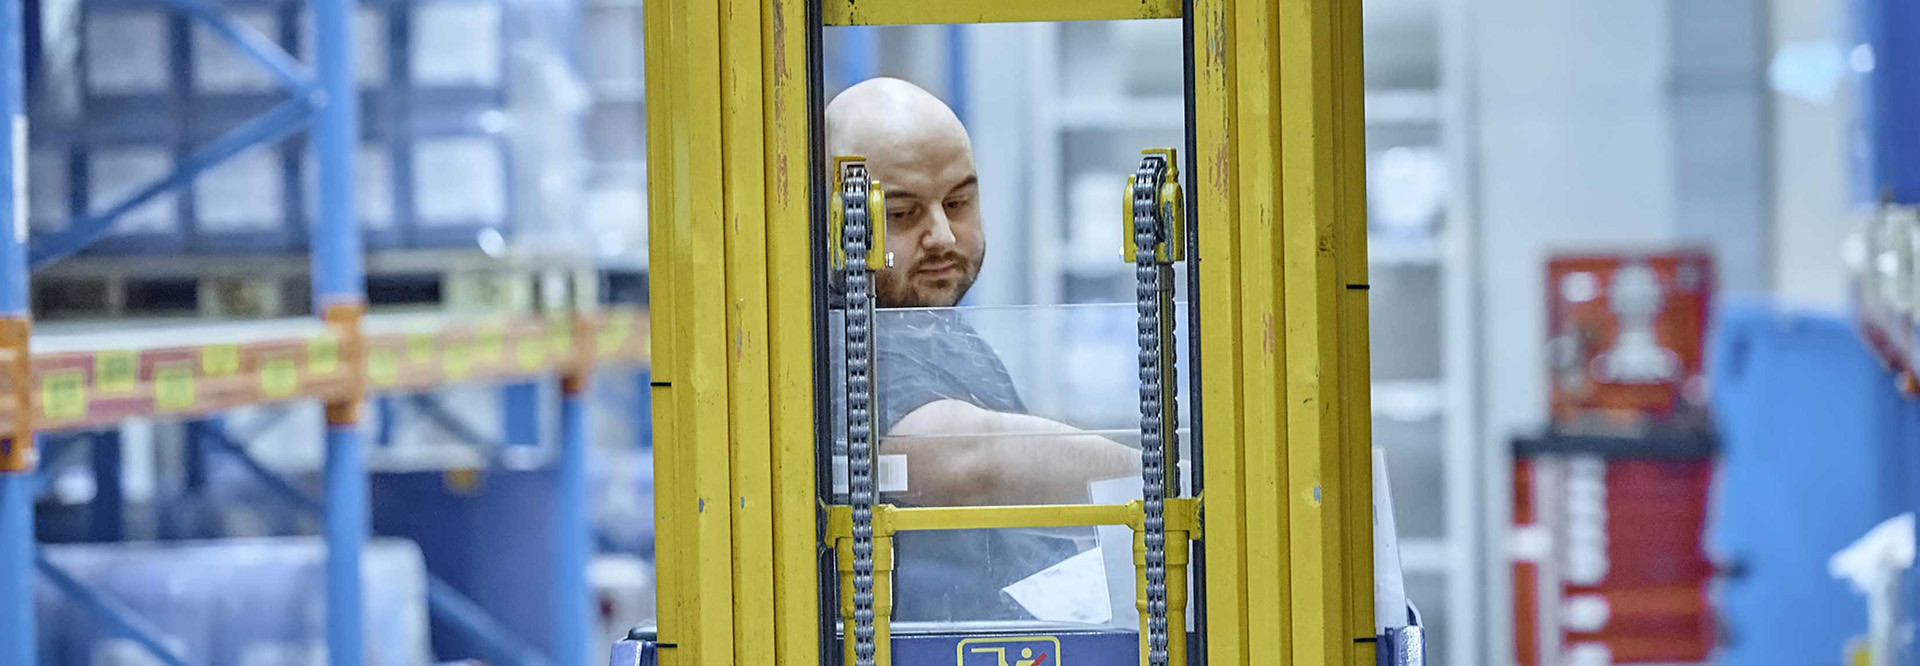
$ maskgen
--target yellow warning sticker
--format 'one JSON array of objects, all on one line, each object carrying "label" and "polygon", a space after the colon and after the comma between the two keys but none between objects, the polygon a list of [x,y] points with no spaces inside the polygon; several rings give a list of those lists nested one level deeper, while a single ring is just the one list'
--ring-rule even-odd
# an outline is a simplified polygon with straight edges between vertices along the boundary
[{"label": "yellow warning sticker", "polygon": [[99,392],[109,394],[120,394],[132,392],[138,381],[138,353],[134,351],[101,351],[95,355],[95,384]]},{"label": "yellow warning sticker", "polygon": [[65,420],[82,418],[87,414],[88,403],[85,372],[80,370],[61,370],[47,373],[42,379],[41,394],[42,413],[48,418]]},{"label": "yellow warning sticker", "polygon": [[195,403],[194,374],[191,368],[184,364],[171,364],[156,368],[154,373],[155,401],[156,408],[162,411],[179,411],[191,408]]},{"label": "yellow warning sticker", "polygon": [[294,394],[298,388],[298,376],[295,362],[291,359],[280,358],[268,360],[262,364],[260,373],[261,391],[269,399],[285,398]]},{"label": "yellow warning sticker", "polygon": [[1062,666],[1064,660],[1059,639],[1051,636],[971,638],[960,641],[956,649],[958,666]]}]

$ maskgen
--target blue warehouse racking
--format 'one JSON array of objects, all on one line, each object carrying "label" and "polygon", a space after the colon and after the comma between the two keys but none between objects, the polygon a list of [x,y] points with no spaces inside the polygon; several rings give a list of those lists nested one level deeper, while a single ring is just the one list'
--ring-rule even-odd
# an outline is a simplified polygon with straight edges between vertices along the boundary
[{"label": "blue warehouse racking", "polygon": [[[161,155],[101,161],[96,153],[39,171],[68,181],[68,223],[29,235],[28,152],[23,2],[0,7],[0,109],[14,120],[0,129],[0,141],[14,158],[0,161],[0,172],[12,183],[0,212],[16,231],[0,243],[0,535],[0,664],[35,664],[34,572],[38,571],[165,664],[196,663],[143,630],[144,624],[40,556],[34,541],[34,499],[40,485],[38,439],[47,433],[86,430],[144,416],[188,419],[195,439],[246,458],[211,414],[232,407],[313,399],[326,404],[324,499],[315,500],[252,465],[297,507],[324,513],[327,645],[333,666],[359,664],[363,651],[360,561],[370,531],[362,410],[369,396],[412,392],[456,382],[522,382],[548,373],[561,376],[560,432],[554,504],[554,636],[585,636],[589,625],[586,567],[591,545],[587,514],[585,390],[589,373],[598,363],[644,364],[647,354],[645,313],[580,303],[557,314],[471,317],[368,314],[364,249],[403,240],[362,229],[355,191],[368,181],[355,173],[363,147],[362,105],[392,132],[421,143],[436,130],[414,126],[391,102],[358,86],[354,33],[373,22],[350,0],[309,0],[313,33],[309,63],[287,53],[297,34],[298,7],[260,4],[248,23],[203,0],[166,0],[165,6],[190,19],[163,19],[166,34],[222,44],[259,65],[264,75],[234,76],[232,67],[202,68],[196,81],[240,88],[212,116],[233,126],[215,134],[196,111],[181,119],[177,80],[167,89],[117,101],[166,126],[108,125],[166,145]],[[293,220],[283,232],[229,236],[228,249],[281,249],[309,245],[313,318],[210,324],[125,324],[106,332],[84,326],[34,325],[28,296],[31,272],[109,237],[119,222],[164,196],[177,197],[167,215],[272,231],[273,220]],[[440,581],[430,581],[428,602],[435,616],[493,644],[505,662],[540,663],[544,658],[498,629],[477,606]],[[77,157],[81,147],[117,144],[82,114],[54,130],[49,152]],[[245,210],[208,214],[254,182],[278,182],[265,197],[282,201],[282,218]],[[415,150],[392,148],[391,175],[403,180],[420,171]],[[581,664],[586,644],[558,639],[551,663]],[[145,237],[143,248],[190,250],[193,234]],[[226,185],[206,190],[197,179],[247,156]],[[443,208],[453,227],[493,224],[470,208]],[[290,212],[304,208],[304,161],[312,163],[312,223]],[[414,90],[404,95],[410,105],[467,93]],[[389,57],[387,73],[420,74],[407,58]],[[476,149],[467,144],[431,160],[462,160]],[[400,2],[383,10],[388,21],[408,20]],[[155,6],[112,0],[101,5],[113,11]],[[275,37],[254,28],[260,15],[274,18]],[[76,185],[105,178],[117,182],[108,192]],[[304,129],[306,146],[275,146]]]}]

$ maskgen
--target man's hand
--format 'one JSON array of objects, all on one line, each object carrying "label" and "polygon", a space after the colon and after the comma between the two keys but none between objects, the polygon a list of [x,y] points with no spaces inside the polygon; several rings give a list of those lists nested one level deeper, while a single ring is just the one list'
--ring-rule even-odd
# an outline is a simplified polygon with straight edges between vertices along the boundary
[{"label": "man's hand", "polygon": [[930,403],[908,413],[881,440],[886,453],[907,455],[910,495],[916,505],[933,506],[1066,504],[1086,502],[1089,482],[1140,474],[1140,451],[1062,423],[1035,416],[990,411],[962,401],[949,399]]}]

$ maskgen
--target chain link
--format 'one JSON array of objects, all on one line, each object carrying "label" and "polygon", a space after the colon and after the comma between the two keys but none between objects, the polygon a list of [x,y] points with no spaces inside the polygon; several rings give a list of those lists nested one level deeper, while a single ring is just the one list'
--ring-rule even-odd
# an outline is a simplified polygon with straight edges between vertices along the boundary
[{"label": "chain link", "polygon": [[875,660],[874,568],[872,514],[875,497],[872,480],[871,375],[872,364],[871,323],[874,307],[871,290],[871,271],[867,263],[869,238],[868,177],[863,169],[846,174],[843,184],[844,221],[842,235],[846,260],[844,271],[847,300],[845,328],[849,485],[852,525],[854,627],[850,628],[855,647],[856,666],[874,666]]},{"label": "chain link", "polygon": [[1164,413],[1162,402],[1162,343],[1162,334],[1160,287],[1162,265],[1156,253],[1162,242],[1180,242],[1166,237],[1169,232],[1159,214],[1158,195],[1162,178],[1168,166],[1162,157],[1150,156],[1143,160],[1135,180],[1133,195],[1137,290],[1142,463],[1148,642],[1148,666],[1165,666],[1168,661],[1168,633],[1164,507],[1167,485]]}]

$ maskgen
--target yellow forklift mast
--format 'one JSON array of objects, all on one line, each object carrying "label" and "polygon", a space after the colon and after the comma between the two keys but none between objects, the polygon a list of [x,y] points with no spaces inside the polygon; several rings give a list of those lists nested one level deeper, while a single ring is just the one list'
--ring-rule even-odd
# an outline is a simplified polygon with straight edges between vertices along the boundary
[{"label": "yellow forklift mast", "polygon": [[[1360,1],[1347,0],[652,0],[646,12],[652,342],[658,551],[658,626],[615,648],[614,663],[716,666],[738,664],[922,664],[1053,666],[1061,664],[1367,665],[1376,663],[1369,394]],[[826,155],[820,68],[822,30],[831,26],[1162,18],[1184,25],[1186,67],[1187,146],[1147,150],[1125,188],[1125,219],[1115,221],[1140,286],[1142,499],[1126,503],[1053,506],[907,507],[878,503],[872,475],[879,430],[872,420],[871,274],[887,264],[883,223],[870,223],[867,211],[883,211],[884,184],[869,178],[863,157]],[[1090,527],[1131,527],[1140,627],[1123,632],[1043,631],[970,625],[908,635],[891,625],[895,534],[925,530]],[[1189,423],[1179,424],[1175,345],[1187,344]],[[1171,440],[1184,424],[1193,479],[1182,487]],[[846,467],[847,489],[836,494],[831,483],[835,464]],[[1126,658],[1113,658],[1115,640],[1127,642]]]}]

